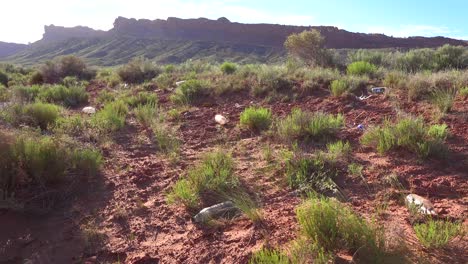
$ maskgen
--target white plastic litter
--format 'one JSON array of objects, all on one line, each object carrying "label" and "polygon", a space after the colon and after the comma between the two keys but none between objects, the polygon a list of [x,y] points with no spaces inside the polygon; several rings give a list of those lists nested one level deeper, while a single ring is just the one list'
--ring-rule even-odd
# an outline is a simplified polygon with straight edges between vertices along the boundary
[{"label": "white plastic litter", "polygon": [[431,202],[427,199],[418,195],[414,194],[408,194],[410,195],[406,196],[406,201],[408,205],[413,205],[417,207],[419,212],[424,214],[431,215],[436,215],[438,214],[434,211],[434,207]]},{"label": "white plastic litter", "polygon": [[227,201],[222,203],[211,206],[203,209],[196,215],[194,217],[195,222],[199,223],[203,223],[208,221],[208,220],[217,218],[221,217],[225,217],[230,215],[233,216],[236,212],[237,214],[238,210],[231,201]]},{"label": "white plastic litter", "polygon": [[235,107],[237,108],[241,108],[243,106],[239,105],[241,104],[235,103]]},{"label": "white plastic litter", "polygon": [[82,110],[82,112],[88,114],[92,114],[96,113],[96,109],[94,107],[88,106],[86,108],[85,106]]},{"label": "white plastic litter", "polygon": [[217,114],[216,116],[215,114],[215,122],[221,125],[225,125],[228,121],[227,118],[221,115]]},{"label": "white plastic litter", "polygon": [[176,82],[176,86],[178,87],[187,81],[183,80],[181,81]]}]

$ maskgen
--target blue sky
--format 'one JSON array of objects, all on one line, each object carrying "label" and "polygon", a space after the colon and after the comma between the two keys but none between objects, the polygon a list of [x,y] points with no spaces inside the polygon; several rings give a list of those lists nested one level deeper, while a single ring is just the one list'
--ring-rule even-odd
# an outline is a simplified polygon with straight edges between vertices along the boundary
[{"label": "blue sky", "polygon": [[2,2],[2,15],[0,15],[0,41],[24,43],[33,42],[41,38],[43,31],[43,26],[51,24],[65,26],[85,25],[96,29],[108,30],[117,16],[154,19],[159,18],[164,19],[171,16],[186,18],[193,18],[204,17],[214,19],[223,16],[234,22],[253,23],[268,23],[302,25],[329,25],[355,32],[374,33],[383,33],[388,35],[401,37],[414,36],[445,36],[468,40],[468,0],[423,1],[417,0],[393,0],[389,1],[367,0],[356,1],[336,0],[301,0],[295,1],[233,0],[101,0],[15,0]]}]

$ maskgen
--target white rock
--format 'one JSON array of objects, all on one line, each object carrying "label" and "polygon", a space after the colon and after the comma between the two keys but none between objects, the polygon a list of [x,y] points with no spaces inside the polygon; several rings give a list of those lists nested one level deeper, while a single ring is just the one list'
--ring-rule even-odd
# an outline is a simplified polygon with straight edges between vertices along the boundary
[{"label": "white rock", "polygon": [[187,81],[183,80],[181,81],[176,82],[176,86],[178,87]]},{"label": "white rock", "polygon": [[434,207],[431,202],[427,199],[418,195],[414,194],[410,194],[406,196],[406,201],[408,205],[412,205],[417,207],[419,212],[424,214],[431,215],[436,215],[438,214],[434,211]]},{"label": "white rock", "polygon": [[235,107],[237,108],[241,108],[243,106],[239,105],[241,104],[235,103]]},{"label": "white rock", "polygon": [[196,215],[194,217],[195,222],[199,223],[203,223],[208,221],[208,220],[227,216],[232,215],[238,212],[238,210],[231,201],[227,201],[222,203],[211,206],[203,209]]},{"label": "white rock", "polygon": [[87,114],[92,114],[96,113],[96,109],[94,107],[88,106],[86,108],[85,106],[82,110],[82,112],[83,112]]},{"label": "white rock", "polygon": [[215,120],[218,124],[223,125],[224,125],[228,122],[227,118],[221,115],[217,114],[216,116],[215,114]]}]

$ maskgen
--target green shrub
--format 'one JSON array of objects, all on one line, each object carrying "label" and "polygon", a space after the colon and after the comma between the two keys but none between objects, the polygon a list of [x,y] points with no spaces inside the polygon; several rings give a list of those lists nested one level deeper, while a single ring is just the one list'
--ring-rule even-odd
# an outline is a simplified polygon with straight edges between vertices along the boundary
[{"label": "green shrub", "polygon": [[278,121],[277,129],[277,133],[280,138],[287,141],[292,142],[297,139],[326,139],[335,136],[339,129],[344,126],[344,119],[343,115],[339,114],[335,116],[330,114],[326,114],[319,112],[314,113],[300,110],[301,109],[293,109],[292,113],[284,119]]},{"label": "green shrub", "polygon": [[253,253],[250,259],[249,264],[287,264],[291,263],[288,257],[283,253],[279,251],[272,249],[272,250],[265,248]]},{"label": "green shrub", "polygon": [[449,243],[454,237],[458,236],[463,235],[463,227],[461,223],[453,223],[448,221],[428,219],[427,223],[415,224],[414,229],[419,240],[425,247],[430,248],[438,248],[443,247]]},{"label": "green shrub", "polygon": [[157,117],[158,109],[156,105],[154,104],[147,104],[145,105],[139,105],[134,109],[134,113],[136,118],[141,125],[145,127],[150,127],[151,125]]},{"label": "green shrub", "polygon": [[466,99],[468,96],[468,86],[466,87],[464,87],[459,90],[459,92],[460,96],[461,96]]},{"label": "green shrub", "polygon": [[97,98],[97,102],[102,103],[100,104],[105,104],[114,101],[116,98],[116,94],[107,90],[103,90],[98,94]]},{"label": "green shrub", "polygon": [[118,130],[124,127],[127,114],[128,114],[128,108],[126,103],[120,100],[113,102],[106,105],[91,118],[91,123],[94,127],[98,129],[99,132],[104,134]]},{"label": "green shrub", "polygon": [[287,73],[286,68],[270,66],[264,65],[258,68],[255,82],[252,88],[252,92],[255,96],[259,96],[271,93],[283,91],[287,92],[291,90],[292,86],[291,81],[287,77]]},{"label": "green shrub", "polygon": [[154,123],[152,126],[152,130],[154,135],[154,139],[157,145],[158,149],[167,154],[174,155],[179,154],[181,142],[176,135],[176,131],[168,126],[162,123]]},{"label": "green shrub", "polygon": [[78,86],[74,86],[68,87],[61,85],[55,85],[51,86],[43,86],[38,95],[38,98],[42,101],[51,103],[62,104],[69,107],[73,107],[84,104],[88,102],[88,95],[84,87]]},{"label": "green shrub", "polygon": [[225,74],[233,74],[237,69],[237,65],[231,62],[224,62],[220,67],[221,71]]},{"label": "green shrub", "polygon": [[270,110],[266,108],[260,107],[256,107],[252,106],[247,108],[241,113],[240,118],[240,124],[243,126],[247,127],[252,130],[259,131],[268,129],[270,127],[272,120],[272,115]]},{"label": "green shrub", "polygon": [[408,77],[405,73],[398,71],[391,71],[386,74],[383,82],[385,86],[396,89],[401,89],[406,88],[406,84],[408,79]]},{"label": "green shrub", "polygon": [[340,140],[336,142],[327,144],[327,151],[326,156],[328,161],[334,164],[338,162],[336,161],[343,160],[347,160],[351,153],[351,147],[349,143],[350,142],[344,142]]},{"label": "green shrub", "polygon": [[129,83],[143,83],[144,81],[148,81],[154,78],[161,73],[161,69],[156,66],[150,62],[142,58],[136,58],[126,64],[118,69],[117,73],[124,82]]},{"label": "green shrub", "polygon": [[24,106],[20,106],[17,111],[19,112],[17,118],[20,119],[13,122],[18,123],[24,123],[29,125],[36,126],[40,127],[42,130],[46,130],[49,126],[54,124],[60,114],[60,108],[56,105],[38,102],[37,103],[29,104]]},{"label": "green shrub", "polygon": [[0,102],[6,102],[10,100],[11,96],[10,90],[7,89],[7,88],[0,84]]},{"label": "green shrub", "polygon": [[158,102],[158,97],[156,93],[150,92],[140,92],[136,95],[124,98],[124,101],[131,107],[133,107],[141,105],[152,105],[156,106]]},{"label": "green shrub", "polygon": [[344,80],[334,80],[331,84],[330,88],[333,96],[338,97],[344,94],[348,89],[348,85],[346,81]]},{"label": "green shrub", "polygon": [[310,92],[317,89],[324,87],[328,87],[334,79],[336,80],[341,78],[340,72],[336,69],[322,68],[311,68],[313,69],[308,69],[303,72],[299,72],[298,78],[303,78],[304,80],[303,85],[302,83],[301,89],[306,92]]},{"label": "green shrub", "polygon": [[426,158],[430,156],[445,157],[447,153],[447,149],[443,142],[447,136],[447,125],[437,125],[427,126],[421,118],[416,118],[408,117],[400,119],[397,123],[394,124],[388,121],[385,121],[382,127],[375,127],[370,129],[362,136],[361,141],[364,145],[377,147],[378,152],[383,153],[395,148],[400,147],[408,150],[417,154],[422,158]]},{"label": "green shrub", "polygon": [[79,115],[75,115],[64,118],[58,118],[55,123],[54,132],[67,134],[68,135],[75,136],[79,136],[83,135],[84,132],[87,127],[88,123],[88,120]]},{"label": "green shrub", "polygon": [[71,156],[71,163],[74,169],[80,172],[86,172],[87,175],[92,176],[97,174],[103,162],[102,154],[98,151],[93,149],[75,149]]},{"label": "green shrub", "polygon": [[172,189],[167,199],[171,202],[181,201],[186,206],[190,208],[198,207],[197,206],[202,199],[210,197],[212,200],[212,196],[218,196],[218,200],[220,201],[219,195],[238,186],[239,182],[238,178],[232,173],[234,172],[233,161],[230,155],[222,151],[218,151],[207,154],[206,156],[200,164],[189,169],[188,174],[186,179],[180,179]]},{"label": "green shrub", "polygon": [[173,84],[173,80],[171,74],[165,72],[156,77],[154,80],[158,88],[162,89],[166,89],[170,88]]},{"label": "green shrub", "polygon": [[8,84],[9,79],[7,74],[1,71],[0,72],[0,84],[4,86],[7,86]]},{"label": "green shrub", "polygon": [[437,106],[441,113],[446,113],[451,111],[453,104],[453,102],[455,99],[457,91],[454,89],[444,90],[446,89],[439,89],[432,92],[432,96],[431,100],[433,104]]},{"label": "green shrub", "polygon": [[75,56],[70,55],[68,56],[56,57],[53,61],[49,61],[40,67],[39,71],[42,78],[38,76],[34,78],[38,79],[32,83],[42,83],[39,81],[40,79],[45,83],[59,83],[64,77],[71,76],[75,77],[79,79],[89,80],[95,77],[96,73],[94,70],[87,68],[87,67],[83,60]]},{"label": "green shrub", "polygon": [[207,82],[196,80],[188,80],[179,86],[170,97],[171,101],[177,104],[187,104],[194,103],[201,100],[204,97],[208,95],[209,85]]},{"label": "green shrub", "polygon": [[378,68],[374,65],[368,62],[362,61],[358,61],[352,63],[347,66],[347,74],[354,75],[362,76],[363,75],[368,75],[370,76],[376,73],[377,69]]},{"label": "green shrub", "polygon": [[41,89],[41,86],[35,85],[31,86],[17,86],[13,88],[13,92],[14,96],[18,101],[25,102],[30,102],[34,101],[39,94]]},{"label": "green shrub", "polygon": [[334,199],[318,198],[310,198],[305,201],[296,209],[296,213],[300,227],[301,232],[314,243],[328,251],[337,251],[345,249],[354,252],[362,247],[378,252],[381,245],[381,240],[377,230],[369,225],[365,220],[355,214],[351,209]]}]

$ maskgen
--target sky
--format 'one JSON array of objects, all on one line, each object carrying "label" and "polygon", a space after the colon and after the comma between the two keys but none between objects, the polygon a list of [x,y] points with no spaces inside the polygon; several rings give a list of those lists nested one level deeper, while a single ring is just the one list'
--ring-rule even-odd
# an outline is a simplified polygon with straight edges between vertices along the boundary
[{"label": "sky", "polygon": [[163,19],[169,17],[192,18],[203,17],[213,19],[226,16],[231,22],[254,23],[267,23],[312,26],[333,26],[353,32],[374,33],[381,33],[391,36],[399,37],[418,36],[445,36],[460,39],[468,40],[468,0],[381,0],[296,0],[282,1],[268,0],[115,0],[4,0],[0,15],[0,41],[20,43],[29,43],[41,39],[44,31],[44,25],[52,25],[70,27],[80,25],[103,30],[112,29],[114,20],[119,16],[130,18]]}]

